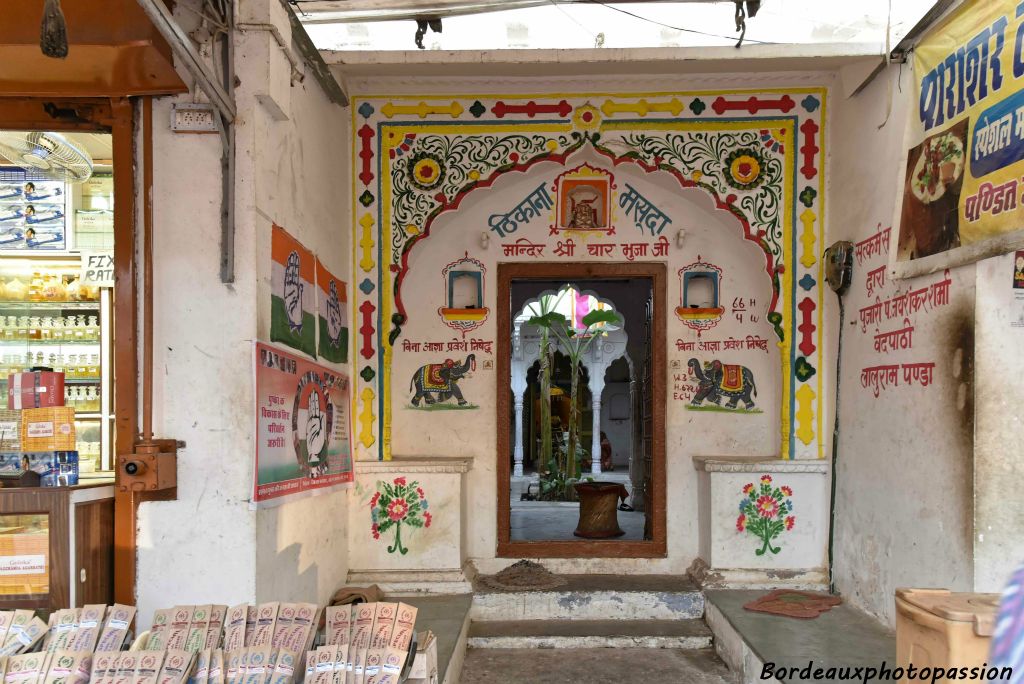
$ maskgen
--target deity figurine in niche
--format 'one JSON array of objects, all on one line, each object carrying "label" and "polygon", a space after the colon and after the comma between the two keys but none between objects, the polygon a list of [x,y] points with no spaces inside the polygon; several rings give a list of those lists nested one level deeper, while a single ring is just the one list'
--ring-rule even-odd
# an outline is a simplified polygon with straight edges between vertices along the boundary
[{"label": "deity figurine in niche", "polygon": [[601,199],[598,193],[592,186],[578,186],[569,193],[570,208],[568,229],[577,230],[596,230],[604,227],[605,223],[603,219],[599,214],[600,206],[595,204]]},{"label": "deity figurine in niche", "polygon": [[552,227],[552,234],[562,231],[598,231],[614,234],[614,229],[611,224],[611,191],[614,187],[612,176],[609,172],[584,164],[559,175],[554,182],[558,200],[556,224]]}]

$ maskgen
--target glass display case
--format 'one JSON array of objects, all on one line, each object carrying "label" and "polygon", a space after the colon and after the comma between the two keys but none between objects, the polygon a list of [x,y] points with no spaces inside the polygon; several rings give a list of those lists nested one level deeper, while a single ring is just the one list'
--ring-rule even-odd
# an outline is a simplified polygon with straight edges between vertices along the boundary
[{"label": "glass display case", "polygon": [[[31,171],[0,165],[0,398],[0,406],[6,406],[8,375],[39,367],[65,373],[65,405],[76,409],[76,440],[81,474],[112,469],[110,449],[113,424],[110,367],[110,330],[111,290],[94,281],[90,284],[83,282],[84,261],[96,255],[113,255],[113,183],[109,168],[98,163],[94,174],[87,182],[74,184],[33,178]],[[49,222],[36,222],[45,206]]]}]

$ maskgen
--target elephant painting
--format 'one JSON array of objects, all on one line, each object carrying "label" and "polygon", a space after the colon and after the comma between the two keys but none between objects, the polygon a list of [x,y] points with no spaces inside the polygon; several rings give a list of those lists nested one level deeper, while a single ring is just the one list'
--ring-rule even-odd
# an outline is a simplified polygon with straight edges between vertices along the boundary
[{"label": "elephant painting", "polygon": [[457,383],[471,371],[475,370],[475,355],[470,353],[462,364],[457,364],[453,359],[448,359],[442,363],[424,365],[415,371],[411,379],[410,390],[415,393],[411,401],[413,407],[418,407],[422,398],[426,405],[444,404],[449,398],[454,397],[457,401],[458,406],[466,406],[468,402],[465,399]]},{"label": "elephant painting", "polygon": [[698,382],[697,390],[691,401],[691,407],[697,407],[707,402],[720,406],[723,396],[729,399],[724,408],[737,410],[739,400],[744,403],[744,410],[751,410],[755,406],[752,396],[758,395],[753,374],[746,366],[722,364],[718,359],[703,365],[695,358],[691,358],[688,363],[689,370]]}]

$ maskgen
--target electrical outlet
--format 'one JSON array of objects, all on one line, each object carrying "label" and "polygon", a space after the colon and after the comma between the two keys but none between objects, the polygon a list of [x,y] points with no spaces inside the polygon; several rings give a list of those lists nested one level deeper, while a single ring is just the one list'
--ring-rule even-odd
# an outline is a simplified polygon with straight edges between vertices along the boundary
[{"label": "electrical outlet", "polygon": [[179,103],[173,105],[171,117],[171,130],[180,133],[217,133],[217,128],[213,106],[209,104],[195,104]]}]

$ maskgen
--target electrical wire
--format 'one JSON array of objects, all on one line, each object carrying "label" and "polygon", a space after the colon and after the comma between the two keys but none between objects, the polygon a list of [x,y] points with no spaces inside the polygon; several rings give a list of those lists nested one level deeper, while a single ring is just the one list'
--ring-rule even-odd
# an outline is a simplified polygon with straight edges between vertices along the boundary
[{"label": "electrical wire", "polygon": [[[712,33],[675,26],[645,17],[615,6],[601,0],[585,0],[590,3],[600,5],[608,9],[622,13],[642,21],[657,25],[666,28],[683,32],[733,41],[736,37]],[[763,41],[752,39],[745,39],[747,43],[773,44],[769,41]]]},{"label": "electrical wire", "polygon": [[571,15],[554,0],[549,0],[550,4],[561,12],[574,23],[576,24],[591,36],[591,38],[597,40],[597,35],[587,27]]}]

